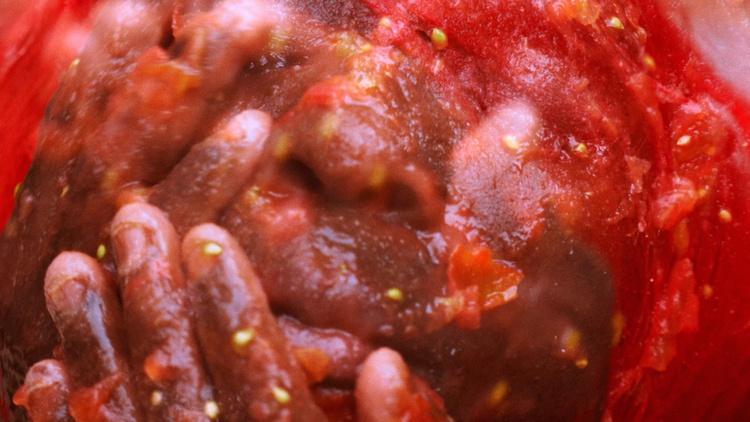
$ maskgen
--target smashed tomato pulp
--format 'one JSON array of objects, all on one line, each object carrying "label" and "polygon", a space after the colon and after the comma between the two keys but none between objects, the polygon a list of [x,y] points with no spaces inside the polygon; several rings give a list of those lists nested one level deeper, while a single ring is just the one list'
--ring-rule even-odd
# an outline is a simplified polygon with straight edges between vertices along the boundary
[{"label": "smashed tomato pulp", "polygon": [[[747,255],[750,154],[724,113],[729,108],[744,129],[750,129],[747,109],[715,80],[656,5],[642,1],[626,4],[580,0],[552,0],[540,5],[522,2],[429,1],[369,1],[376,14],[390,17],[390,25],[376,34],[376,41],[395,45],[433,70],[449,99],[487,111],[504,104],[520,91],[540,114],[546,129],[555,134],[568,133],[567,139],[541,139],[554,145],[536,150],[522,135],[529,132],[522,122],[511,122],[499,113],[496,124],[517,129],[520,135],[505,140],[506,147],[522,151],[560,180],[536,180],[554,193],[559,186],[574,187],[562,191],[582,194],[580,198],[557,196],[553,208],[562,223],[575,227],[606,257],[615,276],[618,314],[614,318],[617,346],[613,353],[606,416],[615,420],[729,418],[750,412],[750,319]],[[72,58],[82,17],[91,4],[47,1],[21,13],[2,40],[7,54],[0,70],[0,103],[3,161],[13,163],[0,168],[1,212],[9,213],[13,188],[27,167],[36,127],[64,63]],[[452,288],[477,308],[493,307],[497,298],[484,296],[481,284],[462,283],[463,279],[500,281],[502,291],[511,291],[514,275],[478,250],[456,251]],[[510,215],[532,236],[543,216],[515,215],[511,212],[532,202],[523,179],[511,179],[507,182],[518,185],[518,197],[508,198]],[[458,320],[469,326],[477,322],[466,307]],[[482,273],[462,277],[461,261]],[[437,49],[426,47],[421,35],[432,36]],[[41,48],[64,39],[63,48]],[[551,163],[563,156],[563,171]],[[458,208],[454,213],[459,222],[464,215]]]}]

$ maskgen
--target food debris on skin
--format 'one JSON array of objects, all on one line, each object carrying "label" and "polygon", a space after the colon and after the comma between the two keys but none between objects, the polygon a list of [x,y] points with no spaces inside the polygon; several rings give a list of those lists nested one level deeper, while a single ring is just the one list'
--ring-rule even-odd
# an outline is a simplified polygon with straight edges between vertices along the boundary
[{"label": "food debris on skin", "polygon": [[518,294],[518,287],[524,277],[523,272],[500,261],[493,259],[492,252],[488,247],[468,244],[457,246],[451,254],[449,261],[448,274],[449,279],[448,292],[453,296],[461,297],[462,308],[456,314],[458,326],[469,329],[479,329],[481,312],[488,311],[516,299]]},{"label": "food debris on skin", "polygon": [[611,343],[613,347],[619,344],[622,338],[622,334],[625,326],[625,316],[620,312],[616,312],[612,318],[612,341]]},{"label": "food debris on skin", "polygon": [[693,138],[689,135],[681,135],[676,142],[677,147],[678,146],[686,146],[690,144]]},{"label": "food debris on skin", "polygon": [[718,214],[719,220],[723,223],[731,223],[733,219],[733,217],[730,211],[726,209],[721,209]]},{"label": "food debris on skin", "polygon": [[163,401],[164,396],[162,392],[158,390],[155,390],[151,393],[150,398],[150,402],[151,406],[156,407],[160,405]]},{"label": "food debris on skin", "polygon": [[498,407],[508,394],[510,389],[507,381],[501,380],[492,388],[489,394],[488,399],[488,404],[492,407]]},{"label": "food debris on skin", "polygon": [[330,140],[334,135],[338,129],[339,123],[339,119],[336,114],[331,112],[324,115],[320,122],[318,129],[321,139],[326,141]]},{"label": "food debris on skin", "polygon": [[254,340],[255,336],[255,330],[252,328],[244,328],[246,329],[239,330],[234,333],[232,337],[232,344],[235,350],[239,353],[244,353],[248,345]]},{"label": "food debris on skin", "polygon": [[400,289],[396,288],[391,288],[386,291],[385,296],[389,299],[393,301],[398,302],[403,301],[404,297],[403,293]]},{"label": "food debris on skin", "polygon": [[274,398],[279,404],[284,405],[288,404],[291,400],[291,396],[287,390],[281,387],[276,386],[272,388],[272,394]]},{"label": "food debris on skin", "polygon": [[96,256],[98,260],[102,260],[105,257],[107,253],[107,249],[106,245],[102,244],[100,244],[97,248],[96,252]]},{"label": "food debris on skin", "polygon": [[520,144],[518,139],[516,136],[512,135],[506,135],[502,137],[502,141],[505,146],[510,150],[515,152],[516,151],[520,148]]},{"label": "food debris on skin", "polygon": [[373,169],[370,175],[369,184],[371,188],[377,190],[381,189],[384,185],[387,179],[388,172],[386,166],[382,164],[376,164]]},{"label": "food debris on skin", "polygon": [[204,408],[204,413],[209,419],[214,420],[218,418],[219,414],[220,413],[218,404],[215,401],[211,400],[205,403]]},{"label": "food debris on skin", "polygon": [[261,195],[261,190],[259,186],[255,185],[252,186],[252,187],[245,192],[244,199],[248,205],[253,205],[257,202]]},{"label": "food debris on skin", "polygon": [[654,58],[650,55],[649,54],[645,54],[642,60],[644,65],[646,66],[647,70],[652,71],[656,69],[656,62]]},{"label": "food debris on skin", "polygon": [[616,16],[612,16],[606,20],[606,25],[607,27],[620,30],[624,30],[624,26],[621,20]]},{"label": "food debris on skin", "polygon": [[581,332],[575,328],[567,327],[561,337],[561,352],[565,355],[573,355],[578,353],[581,342]]},{"label": "food debris on skin", "polygon": [[289,38],[289,34],[284,29],[280,28],[275,28],[271,33],[269,37],[268,47],[270,51],[275,52],[281,52],[288,44]]},{"label": "food debris on skin", "polygon": [[224,252],[222,246],[217,243],[213,242],[206,242],[203,246],[202,251],[205,256],[215,257],[220,255]]},{"label": "food debris on skin", "polygon": [[291,138],[287,133],[282,133],[277,139],[273,151],[273,155],[277,160],[282,161],[286,160],[289,154],[291,146]]},{"label": "food debris on skin", "polygon": [[393,23],[392,21],[389,17],[385,16],[381,18],[379,22],[379,26],[386,28],[390,28],[391,27]]},{"label": "food debris on skin", "polygon": [[433,45],[437,50],[441,50],[446,48],[448,44],[448,38],[446,34],[442,29],[438,28],[433,28],[430,32],[430,39]]},{"label": "food debris on skin", "polygon": [[102,191],[106,192],[115,190],[118,186],[120,181],[121,175],[119,171],[112,169],[110,169],[105,171],[100,183],[100,187]]},{"label": "food debris on skin", "polygon": [[572,327],[566,327],[560,338],[560,346],[561,348],[559,354],[562,358],[567,359],[573,362],[576,368],[580,369],[584,369],[589,366],[589,361],[583,348],[582,345],[583,340],[581,331]]}]

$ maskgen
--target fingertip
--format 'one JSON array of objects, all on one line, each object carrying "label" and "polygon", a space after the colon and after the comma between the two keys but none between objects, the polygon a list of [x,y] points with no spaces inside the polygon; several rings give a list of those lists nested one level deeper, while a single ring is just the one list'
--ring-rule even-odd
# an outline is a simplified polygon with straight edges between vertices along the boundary
[{"label": "fingertip", "polygon": [[400,354],[392,349],[386,347],[382,347],[371,353],[364,362],[361,376],[371,371],[376,373],[380,378],[404,379],[408,378],[408,369],[403,359]]},{"label": "fingertip", "polygon": [[178,251],[176,232],[165,213],[156,207],[145,203],[131,203],[121,208],[113,220],[111,227],[111,233],[114,252],[118,267],[118,273],[122,276],[127,276],[139,271],[154,254],[164,257],[170,257]]},{"label": "fingertip", "polygon": [[228,249],[232,247],[230,240],[229,234],[218,226],[209,223],[197,226],[190,230],[185,237],[182,243],[182,253],[189,280],[194,280],[202,278],[215,264],[220,257],[226,253]]},{"label": "fingertip", "polygon": [[33,392],[34,387],[44,387],[54,383],[63,386],[67,386],[68,375],[64,365],[61,361],[54,359],[45,359],[34,364],[27,372],[24,385],[29,387],[27,393]]},{"label": "fingertip", "polygon": [[400,354],[392,349],[380,348],[370,354],[363,364],[361,372],[356,382],[355,391],[357,402],[358,413],[364,422],[373,422],[381,420],[397,420],[404,414],[406,406],[404,401],[409,395],[409,370]]},{"label": "fingertip", "polygon": [[45,278],[45,284],[44,288],[48,309],[54,315],[64,308],[79,306],[87,290],[102,288],[96,284],[105,278],[98,263],[92,258],[87,255],[77,252],[63,252],[55,258],[48,268]]},{"label": "fingertip", "polygon": [[219,139],[245,143],[254,145],[265,140],[270,134],[272,123],[272,118],[268,113],[254,109],[246,110],[235,116],[228,122],[224,130],[223,136],[218,137]]},{"label": "fingertip", "polygon": [[118,228],[126,227],[133,225],[137,225],[155,229],[161,224],[169,221],[166,216],[161,210],[154,206],[146,203],[138,202],[134,202],[125,205],[118,211],[113,220],[112,225],[112,234],[116,233]]},{"label": "fingertip", "polygon": [[219,243],[225,243],[228,239],[229,235],[224,229],[212,223],[206,223],[194,227],[187,233],[183,242],[184,247],[194,248],[201,243],[211,241]]},{"label": "fingertip", "polygon": [[26,409],[32,420],[42,420],[47,421],[66,420],[67,412],[66,406],[70,387],[67,372],[62,362],[52,359],[48,359],[36,363],[30,368],[25,377],[23,384],[12,397],[13,403]]}]

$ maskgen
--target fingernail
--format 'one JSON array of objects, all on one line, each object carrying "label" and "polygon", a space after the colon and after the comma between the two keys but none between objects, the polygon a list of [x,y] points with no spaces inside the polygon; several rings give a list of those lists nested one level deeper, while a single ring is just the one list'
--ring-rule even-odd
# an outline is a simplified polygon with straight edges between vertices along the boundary
[{"label": "fingernail", "polygon": [[87,289],[85,281],[80,280],[81,276],[62,273],[49,276],[45,286],[46,301],[50,312],[55,313],[63,312],[67,309],[77,309],[84,303]]},{"label": "fingernail", "polygon": [[142,268],[146,262],[148,250],[148,238],[146,228],[138,223],[132,222],[123,222],[113,229],[112,239],[119,273],[123,275],[130,275]]}]

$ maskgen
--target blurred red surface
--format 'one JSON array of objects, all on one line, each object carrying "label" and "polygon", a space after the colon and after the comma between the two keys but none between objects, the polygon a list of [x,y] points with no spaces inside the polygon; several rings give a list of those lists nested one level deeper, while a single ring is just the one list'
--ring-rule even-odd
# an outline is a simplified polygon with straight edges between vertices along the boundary
[{"label": "blurred red surface", "polygon": [[[617,269],[618,308],[623,312],[625,324],[622,339],[613,354],[609,396],[604,420],[732,420],[750,413],[750,305],[750,259],[750,181],[750,152],[746,145],[739,145],[719,169],[719,187],[714,205],[732,210],[732,223],[720,224],[715,217],[692,222],[696,228],[692,237],[691,270],[695,276],[695,284],[680,285],[681,276],[672,268],[687,268],[684,263],[677,263],[659,242],[665,235],[649,228],[644,239],[634,245],[615,247],[608,253]],[[88,14],[95,0],[10,0],[0,16],[0,127],[0,228],[12,210],[14,186],[21,181],[31,161],[39,123],[45,108],[57,85],[60,73],[66,68],[85,41]],[[659,63],[658,80],[675,83],[689,91],[707,93],[722,102],[733,112],[742,132],[750,135],[750,107],[741,97],[750,87],[732,65],[737,58],[723,62],[720,55],[733,50],[705,47],[722,43],[700,31],[722,26],[721,19],[727,19],[736,31],[724,31],[728,46],[750,30],[736,14],[714,13],[708,25],[699,2],[665,2],[661,7],[652,1],[634,0],[641,13],[641,23],[649,34],[649,50]],[[654,328],[660,321],[686,309],[667,306],[674,292],[686,288],[701,298],[697,321],[690,321],[691,329],[675,335],[675,355],[662,368],[654,369]],[[448,2],[432,0],[413,6],[439,23],[470,28],[473,17],[451,15]],[[0,394],[0,421],[4,417],[2,400],[8,400]],[[490,37],[475,37],[475,42],[491,42]],[[722,83],[715,74],[729,79]],[[717,2],[717,7],[730,7]]]}]

